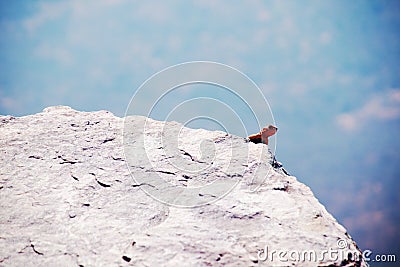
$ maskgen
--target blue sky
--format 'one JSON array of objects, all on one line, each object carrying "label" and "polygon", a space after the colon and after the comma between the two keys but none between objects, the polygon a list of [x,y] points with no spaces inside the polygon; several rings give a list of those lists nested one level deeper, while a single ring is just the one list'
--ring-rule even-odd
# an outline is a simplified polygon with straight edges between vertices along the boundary
[{"label": "blue sky", "polygon": [[144,1],[103,0],[99,1],[0,1],[0,114],[25,115],[38,112],[50,105],[68,105],[76,109],[88,111],[106,109],[119,116],[123,116],[129,101],[136,89],[153,74],[171,65],[194,60],[208,60],[230,65],[245,73],[258,84],[270,104],[279,128],[276,154],[290,172],[312,188],[317,197],[349,231],[363,249],[389,253],[400,253],[399,182],[400,143],[397,135],[400,129],[400,25],[400,4],[396,1],[215,1],[208,0],[188,1]]}]

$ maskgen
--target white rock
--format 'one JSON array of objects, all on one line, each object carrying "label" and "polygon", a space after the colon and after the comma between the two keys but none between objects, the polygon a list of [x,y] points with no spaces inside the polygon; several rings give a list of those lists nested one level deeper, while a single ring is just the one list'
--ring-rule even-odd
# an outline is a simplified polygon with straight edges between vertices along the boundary
[{"label": "white rock", "polygon": [[[248,143],[242,138],[224,133],[184,128],[176,122],[160,122],[137,116],[121,119],[106,111],[90,112],[79,112],[67,107],[50,107],[38,114],[17,118],[6,116],[0,116],[0,204],[0,266],[119,266],[129,264],[133,266],[288,266],[366,266],[363,260],[347,259],[347,251],[361,258],[361,252],[346,231],[317,200],[308,187],[270,165],[271,157],[265,145]],[[300,257],[314,253],[318,259],[304,260]],[[221,187],[229,185],[229,192],[223,197]],[[263,249],[268,249],[268,259],[263,261]],[[186,209],[179,206],[198,206]],[[173,206],[160,203],[157,198]],[[333,251],[336,256],[328,255]]]}]

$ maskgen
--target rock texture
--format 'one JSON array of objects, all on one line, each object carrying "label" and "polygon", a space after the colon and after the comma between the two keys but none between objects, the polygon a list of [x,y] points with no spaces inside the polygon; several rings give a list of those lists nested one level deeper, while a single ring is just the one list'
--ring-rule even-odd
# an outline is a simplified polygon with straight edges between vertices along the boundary
[{"label": "rock texture", "polygon": [[[248,143],[242,138],[223,133],[183,128],[175,122],[158,122],[137,116],[121,119],[106,111],[90,112],[79,112],[67,107],[51,107],[35,115],[16,118],[9,116],[0,116],[0,266],[289,266],[365,266],[355,242],[317,200],[308,187],[282,171],[271,167],[272,158],[265,145]],[[224,192],[203,186],[220,180],[232,187],[221,197]],[[178,189],[202,188],[189,191],[172,191]],[[144,121],[148,121],[145,132],[142,127]],[[177,139],[177,143],[167,141]],[[160,132],[161,127],[168,127]]]}]

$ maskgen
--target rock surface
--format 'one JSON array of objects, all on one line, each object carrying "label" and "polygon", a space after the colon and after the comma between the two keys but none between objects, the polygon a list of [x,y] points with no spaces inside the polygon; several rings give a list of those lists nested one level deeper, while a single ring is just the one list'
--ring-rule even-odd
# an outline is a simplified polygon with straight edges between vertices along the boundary
[{"label": "rock surface", "polygon": [[365,266],[359,249],[343,227],[325,209],[314,196],[309,188],[270,164],[272,157],[265,145],[248,143],[245,139],[224,133],[182,128],[180,124],[172,122],[159,122],[136,116],[121,119],[106,111],[90,112],[79,112],[67,107],[49,107],[41,113],[24,117],[0,116],[0,204],[0,266],[226,266]]}]

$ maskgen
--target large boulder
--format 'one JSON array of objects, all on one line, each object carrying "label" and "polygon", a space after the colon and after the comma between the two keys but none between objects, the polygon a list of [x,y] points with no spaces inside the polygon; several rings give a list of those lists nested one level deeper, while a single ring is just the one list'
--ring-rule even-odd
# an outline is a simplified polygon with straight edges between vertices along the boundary
[{"label": "large boulder", "polygon": [[266,145],[250,143],[243,138],[220,132],[185,128],[177,122],[161,122],[138,116],[119,118],[107,111],[83,112],[60,106],[47,108],[41,113],[24,117],[0,116],[0,266],[7,266],[259,266],[289,266],[365,266],[360,250],[347,232],[318,201],[308,187],[286,173],[274,160]]}]

